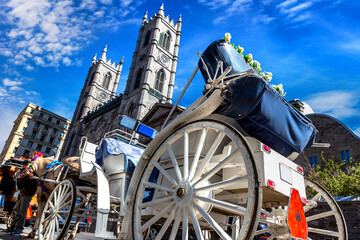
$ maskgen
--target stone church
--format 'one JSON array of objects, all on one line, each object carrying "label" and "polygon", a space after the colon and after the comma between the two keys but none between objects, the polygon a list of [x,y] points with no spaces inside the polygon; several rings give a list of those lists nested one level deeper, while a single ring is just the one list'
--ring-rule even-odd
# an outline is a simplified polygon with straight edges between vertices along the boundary
[{"label": "stone church", "polygon": [[[78,100],[73,116],[69,131],[67,135],[61,157],[61,159],[71,156],[79,155],[79,148],[81,140],[84,136],[92,143],[99,143],[104,134],[119,127],[118,119],[119,115],[125,115],[140,121],[145,118],[154,123],[154,111],[159,112],[155,118],[161,119],[165,117],[159,115],[164,115],[169,112],[172,105],[172,98],[177,64],[182,21],[180,16],[176,24],[164,14],[164,7],[162,4],[157,13],[149,18],[147,13],[143,17],[126,85],[125,92],[116,97],[116,93],[120,78],[124,60],[122,59],[118,65],[107,59],[107,48],[106,46],[98,60],[96,54],[93,59]],[[177,112],[182,111],[178,107]]]}]

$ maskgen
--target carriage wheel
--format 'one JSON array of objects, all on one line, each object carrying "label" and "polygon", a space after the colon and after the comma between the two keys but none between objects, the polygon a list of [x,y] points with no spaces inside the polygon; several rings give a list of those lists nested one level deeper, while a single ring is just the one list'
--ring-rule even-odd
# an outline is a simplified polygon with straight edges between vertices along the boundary
[{"label": "carriage wheel", "polygon": [[38,233],[39,239],[42,240],[50,239],[52,240],[57,239],[61,239],[67,232],[73,213],[75,205],[76,197],[76,186],[73,180],[67,179],[58,184],[51,194],[43,210],[40,221]]},{"label": "carriage wheel", "polygon": [[138,187],[133,209],[133,234],[136,239],[144,239],[152,229],[158,229],[156,239],[187,239],[196,235],[197,239],[207,239],[209,235],[214,239],[249,239],[260,208],[260,190],[257,183],[257,174],[252,156],[249,152],[246,144],[240,134],[221,123],[209,121],[199,121],[183,127],[167,138],[157,149],[142,173]]},{"label": "carriage wheel", "polygon": [[[323,187],[311,180],[305,178],[305,182],[308,199],[307,203],[304,207],[305,214],[308,227],[308,239],[325,239],[347,240],[347,231],[344,217],[340,208],[334,199]],[[262,219],[259,225],[263,227],[255,232],[254,240],[258,239],[262,239],[261,236],[266,236],[270,240],[275,239],[288,240],[292,240],[287,225],[283,228],[273,225],[270,223],[266,223],[266,217],[281,216],[286,217],[287,211],[287,207],[280,207],[268,212],[263,210]]]}]

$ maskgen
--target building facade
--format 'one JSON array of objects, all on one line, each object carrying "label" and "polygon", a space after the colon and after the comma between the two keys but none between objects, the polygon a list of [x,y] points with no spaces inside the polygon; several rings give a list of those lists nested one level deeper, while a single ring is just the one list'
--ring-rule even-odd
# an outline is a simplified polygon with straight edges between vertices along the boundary
[{"label": "building facade", "polygon": [[62,159],[71,156],[77,156],[80,154],[79,149],[82,137],[86,137],[88,141],[95,143],[99,143],[104,134],[114,129],[120,128],[118,121],[119,115],[125,115],[135,119],[141,121],[150,110],[156,103],[167,104],[171,105],[178,57],[179,45],[180,41],[182,20],[180,16],[176,24],[165,15],[163,4],[157,13],[149,18],[147,12],[143,18],[135,48],[127,81],[125,91],[116,97],[116,92],[120,77],[124,60],[122,59],[118,65],[107,60],[107,46],[103,51],[100,59],[97,60],[95,55],[90,67],[75,110],[69,132],[67,136],[61,156]]},{"label": "building facade", "polygon": [[1,163],[13,157],[20,157],[26,154],[30,154],[35,151],[39,151],[46,157],[54,156],[57,159],[60,153],[71,121],[56,114],[31,103],[29,103],[22,111],[14,122],[14,125],[8,139],[6,140],[5,145],[1,153],[0,158]]}]

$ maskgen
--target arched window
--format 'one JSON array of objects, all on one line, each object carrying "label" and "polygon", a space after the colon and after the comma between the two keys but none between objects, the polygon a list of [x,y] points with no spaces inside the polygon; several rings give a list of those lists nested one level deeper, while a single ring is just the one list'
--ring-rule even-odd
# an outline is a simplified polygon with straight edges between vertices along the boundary
[{"label": "arched window", "polygon": [[161,92],[162,92],[164,80],[165,78],[165,74],[163,70],[162,70],[158,71],[158,72],[156,76],[155,89]]},{"label": "arched window", "polygon": [[171,39],[171,35],[169,31],[168,31],[164,33],[161,33],[160,36],[160,41],[159,41],[162,46],[168,50],[169,50],[170,46]]},{"label": "arched window", "polygon": [[88,85],[91,85],[93,81],[95,76],[95,72],[93,73],[92,74],[88,83]]},{"label": "arched window", "polygon": [[132,115],[135,109],[135,107],[134,103],[131,103],[131,104],[128,110],[128,116],[131,117],[132,117]]},{"label": "arched window", "polygon": [[143,71],[141,67],[138,71],[137,75],[136,76],[135,84],[134,89],[136,89],[140,86],[142,74],[142,70]]},{"label": "arched window", "polygon": [[77,117],[77,121],[80,120],[83,114],[84,109],[85,105],[84,103],[81,107]]},{"label": "arched window", "polygon": [[144,44],[143,47],[147,46],[149,44],[150,40],[151,31],[149,30],[146,35],[145,38]]},{"label": "arched window", "polygon": [[111,78],[111,74],[109,73],[107,73],[104,78],[102,86],[107,89],[108,89]]}]

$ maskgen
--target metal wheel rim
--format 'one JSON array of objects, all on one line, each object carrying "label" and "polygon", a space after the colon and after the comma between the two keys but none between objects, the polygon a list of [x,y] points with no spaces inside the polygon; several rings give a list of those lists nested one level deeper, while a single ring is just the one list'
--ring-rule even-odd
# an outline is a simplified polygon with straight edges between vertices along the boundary
[{"label": "metal wheel rim", "polygon": [[[165,140],[157,149],[144,170],[138,186],[134,206],[133,218],[134,239],[143,239],[145,231],[154,224],[159,224],[161,228],[156,239],[174,239],[178,237],[177,232],[181,232],[182,239],[188,239],[190,228],[198,239],[202,239],[211,232],[222,239],[247,239],[251,233],[256,218],[258,214],[259,189],[257,185],[257,176],[253,159],[240,135],[223,124],[209,121],[202,121],[190,124],[177,131]],[[214,215],[220,209],[227,213],[218,213],[220,217],[227,218],[231,216],[241,218],[242,223],[240,230],[225,231],[229,229],[215,220]],[[228,170],[230,164],[236,168],[242,166],[242,171],[225,180],[222,175],[220,180],[215,180],[219,174]],[[151,187],[159,194],[157,198],[143,204],[145,189]],[[159,173],[159,177],[164,185],[158,182],[154,183],[148,181],[154,167]],[[217,151],[224,152],[225,146],[232,148],[214,164],[211,160],[221,155]],[[235,195],[231,192],[244,191],[244,187],[237,189],[233,187],[235,183],[246,187],[246,192],[242,192]],[[155,212],[149,217],[145,211],[153,207]],[[240,204],[241,200],[235,198],[242,195],[247,197]],[[180,150],[172,148],[182,144]],[[183,160],[176,161],[181,155]],[[172,166],[168,170],[165,165]],[[194,156],[187,156],[192,152]],[[174,171],[173,176],[169,171]],[[213,165],[213,169],[207,169]],[[208,171],[205,175],[203,170]],[[195,141],[191,138],[195,136]],[[229,196],[233,197],[229,201]]]},{"label": "metal wheel rim", "polygon": [[40,240],[52,239],[61,239],[66,233],[68,229],[74,209],[75,205],[76,193],[75,183],[71,180],[67,179],[58,184],[49,197],[43,210],[40,221],[39,226],[38,235]]},{"label": "metal wheel rim", "polygon": [[[308,227],[308,235],[307,239],[309,240],[327,237],[338,240],[348,240],[346,225],[344,217],[340,208],[332,196],[322,187],[318,184],[311,180],[305,178],[305,185],[307,188],[311,188],[314,193],[314,197],[308,198],[307,203],[304,207],[305,214]],[[335,221],[337,226],[337,230],[329,229],[321,229],[314,226],[316,220],[321,220],[326,221]],[[319,206],[316,204],[313,204],[320,200],[330,210],[323,212],[312,213],[311,210]],[[255,237],[266,233],[270,235],[269,228],[264,228],[266,229],[257,230],[254,235]],[[274,240],[272,239],[281,240],[292,240],[292,237],[283,238],[272,235],[268,236],[268,240]],[[270,215],[270,212],[263,210],[261,211],[266,215]],[[262,218],[265,220],[260,222],[266,223],[266,219]],[[285,212],[287,209],[287,205],[284,208]]]}]

